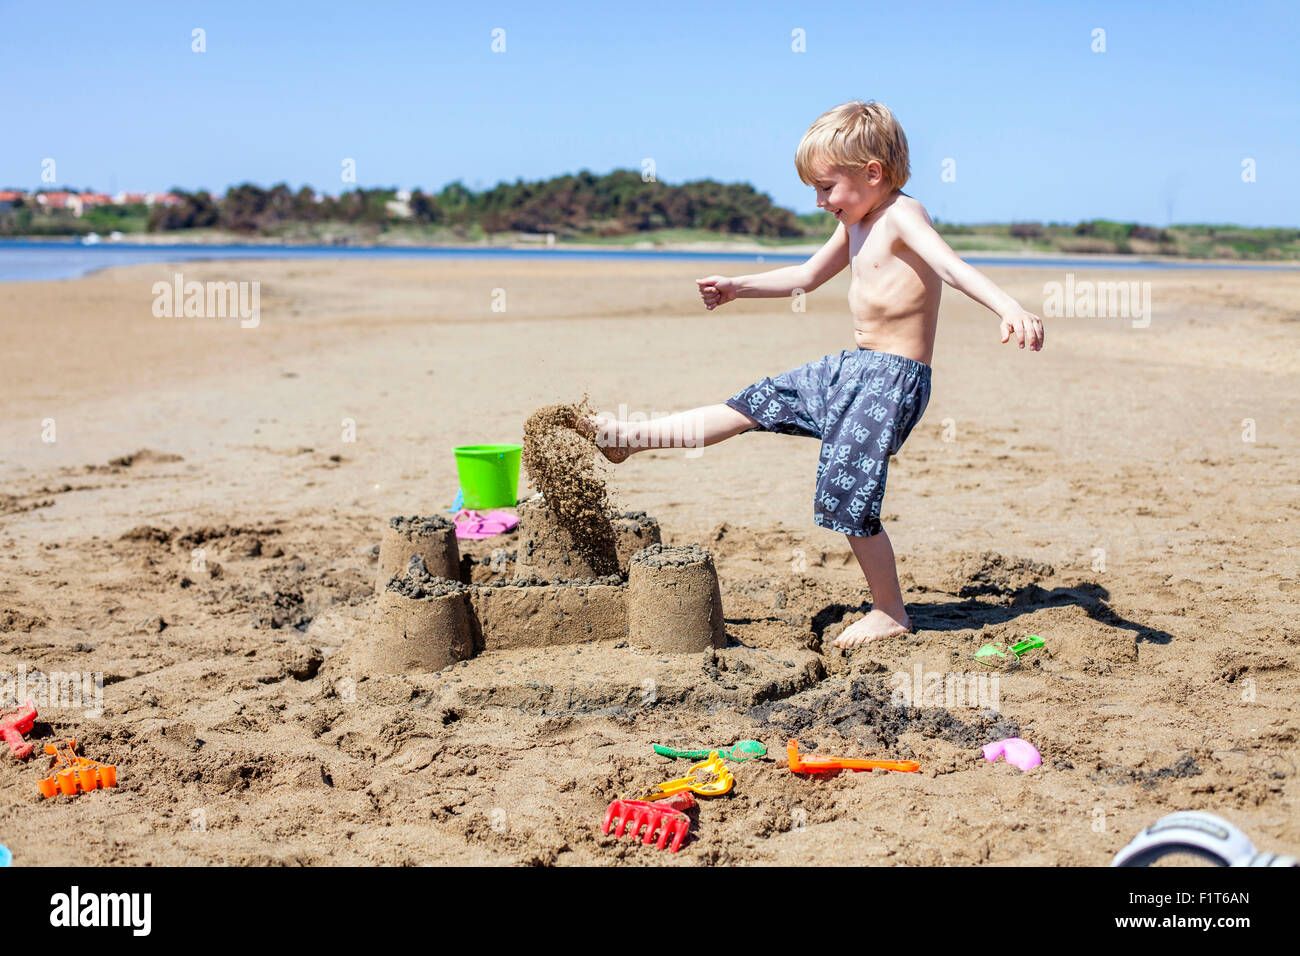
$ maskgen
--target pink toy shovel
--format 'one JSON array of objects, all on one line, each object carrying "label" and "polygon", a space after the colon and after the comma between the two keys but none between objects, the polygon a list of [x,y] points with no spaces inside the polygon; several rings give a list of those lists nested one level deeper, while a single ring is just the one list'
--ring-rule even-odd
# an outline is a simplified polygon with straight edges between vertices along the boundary
[{"label": "pink toy shovel", "polygon": [[1027,771],[1042,764],[1041,756],[1034,745],[1018,737],[1013,737],[985,745],[983,749],[983,755],[990,762],[996,762],[999,756],[1005,756],[1006,762],[1017,767],[1022,771]]},{"label": "pink toy shovel", "polygon": [[506,511],[498,510],[483,513],[476,511],[463,509],[454,516],[456,538],[477,540],[484,539],[513,530],[519,523],[518,516]]}]

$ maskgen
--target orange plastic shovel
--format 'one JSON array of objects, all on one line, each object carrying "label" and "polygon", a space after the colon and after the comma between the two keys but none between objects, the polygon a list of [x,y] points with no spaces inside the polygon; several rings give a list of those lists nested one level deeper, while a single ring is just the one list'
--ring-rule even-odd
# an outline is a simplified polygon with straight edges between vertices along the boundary
[{"label": "orange plastic shovel", "polygon": [[788,755],[790,770],[795,773],[821,773],[839,770],[863,770],[880,769],[901,772],[915,772],[919,770],[919,764],[913,761],[890,761],[855,759],[831,757],[801,757],[796,739],[791,739],[788,743]]}]

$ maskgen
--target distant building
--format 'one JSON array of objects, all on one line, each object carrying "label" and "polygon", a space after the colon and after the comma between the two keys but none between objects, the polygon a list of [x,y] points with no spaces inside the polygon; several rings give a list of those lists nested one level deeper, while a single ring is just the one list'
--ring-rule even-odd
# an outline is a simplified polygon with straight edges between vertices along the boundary
[{"label": "distant building", "polygon": [[37,204],[44,210],[71,210],[76,217],[82,216],[84,208],[81,198],[77,194],[65,191],[39,192],[36,197]]},{"label": "distant building", "polygon": [[[143,204],[149,206],[159,205],[173,207],[183,205],[184,199],[172,193],[134,193],[120,192],[113,196],[107,194],[91,192],[76,193],[60,190],[37,193],[34,198],[38,206],[45,211],[69,210],[77,217],[81,217],[87,209],[115,205]],[[26,198],[25,194],[15,191],[0,191],[0,208],[11,208],[14,199],[21,197]]]},{"label": "distant building", "polygon": [[6,211],[11,210],[17,201],[26,199],[26,194],[20,191],[14,190],[0,190],[0,211]]},{"label": "distant building", "polygon": [[161,205],[171,207],[181,205],[183,201],[180,197],[170,193],[160,193],[154,192],[142,193],[119,192],[112,197],[112,203],[119,205],[137,205],[142,204],[148,206]]}]

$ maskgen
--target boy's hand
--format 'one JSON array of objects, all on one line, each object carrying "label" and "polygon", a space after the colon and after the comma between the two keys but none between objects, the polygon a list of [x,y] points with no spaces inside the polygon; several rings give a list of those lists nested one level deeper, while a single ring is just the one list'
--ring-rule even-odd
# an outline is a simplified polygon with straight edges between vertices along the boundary
[{"label": "boy's hand", "polygon": [[705,278],[696,279],[703,302],[710,311],[720,305],[725,304],[737,298],[737,285],[734,280],[720,275],[716,275]]},{"label": "boy's hand", "polygon": [[1044,340],[1044,332],[1042,320],[1035,315],[1021,309],[1004,315],[1001,324],[1001,343],[1007,343],[1013,331],[1020,347],[1024,349],[1027,343],[1031,350],[1041,350]]}]

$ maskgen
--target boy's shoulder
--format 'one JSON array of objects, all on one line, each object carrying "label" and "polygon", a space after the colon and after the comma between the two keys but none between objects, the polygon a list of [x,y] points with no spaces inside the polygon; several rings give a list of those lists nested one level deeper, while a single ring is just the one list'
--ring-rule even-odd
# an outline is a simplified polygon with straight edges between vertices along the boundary
[{"label": "boy's shoulder", "polygon": [[910,196],[900,191],[891,204],[888,212],[891,216],[900,217],[919,217],[929,225],[933,225],[931,218],[922,203]]}]

